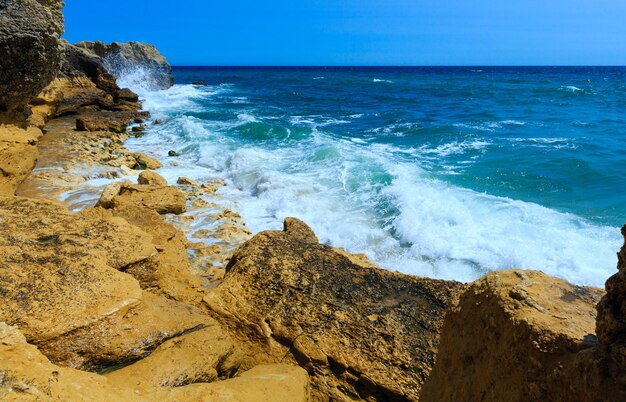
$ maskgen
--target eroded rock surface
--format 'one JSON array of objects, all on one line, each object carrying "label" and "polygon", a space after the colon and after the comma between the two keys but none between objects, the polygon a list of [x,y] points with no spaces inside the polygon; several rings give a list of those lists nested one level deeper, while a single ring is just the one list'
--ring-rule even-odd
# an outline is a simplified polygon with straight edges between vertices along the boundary
[{"label": "eroded rock surface", "polygon": [[31,99],[55,78],[59,70],[62,56],[59,37],[63,32],[62,1],[44,0],[39,1],[33,0],[0,0],[0,111],[4,109],[17,112],[23,117],[29,115],[24,109]]},{"label": "eroded rock surface", "polygon": [[130,387],[118,384],[113,378],[52,364],[36,347],[25,342],[24,338],[17,329],[0,322],[0,391],[0,399],[10,401],[18,400],[39,401],[65,401],[84,400],[108,402],[112,400],[121,401],[192,401],[205,400],[269,402],[279,400],[299,402],[308,400],[308,377],[305,371],[297,367],[282,365],[259,366],[235,378],[213,383],[195,383],[190,385],[174,387]]},{"label": "eroded rock surface", "polygon": [[244,343],[256,345],[256,355],[282,359],[289,355],[310,373],[317,399],[361,398],[371,400],[415,399],[434,361],[443,314],[459,285],[455,282],[414,277],[358,264],[327,246],[318,244],[314,234],[304,223],[291,219],[286,222],[286,231],[269,231],[260,233],[237,250],[230,262],[223,282],[204,299],[217,318],[239,334],[248,334]]},{"label": "eroded rock surface", "polygon": [[570,392],[561,382],[573,357],[577,352],[594,346],[595,308],[603,293],[600,289],[574,286],[563,280],[548,276],[538,271],[507,270],[493,272],[471,284],[461,293],[458,303],[447,313],[442,330],[437,363],[422,392],[421,399],[427,401],[482,400],[486,401],[561,400]]}]

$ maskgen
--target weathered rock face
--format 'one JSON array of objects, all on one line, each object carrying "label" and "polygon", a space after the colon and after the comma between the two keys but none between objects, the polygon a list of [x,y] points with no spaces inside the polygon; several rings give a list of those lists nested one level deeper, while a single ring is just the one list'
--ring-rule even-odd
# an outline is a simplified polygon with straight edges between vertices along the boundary
[{"label": "weathered rock face", "polygon": [[63,32],[63,20],[61,12],[62,1],[44,0],[39,1],[33,0],[0,0],[0,110],[5,109],[12,111],[19,112],[25,117],[23,110],[30,100],[55,78],[59,70],[62,56],[61,52],[59,35]]},{"label": "weathered rock face", "polygon": [[76,45],[90,51],[102,58],[105,66],[109,72],[118,77],[124,77],[127,79],[135,80],[139,86],[152,90],[170,88],[174,83],[171,67],[166,60],[153,45],[136,42],[132,42],[124,43],[114,42],[108,45],[101,42],[81,42]]},{"label": "weathered rock face", "polygon": [[193,305],[198,305],[204,294],[205,281],[190,267],[187,255],[187,242],[184,233],[165,221],[163,217],[156,212],[137,206],[129,206],[113,209],[114,215],[122,217],[131,223],[152,236],[152,240],[158,252],[149,258],[131,265],[125,270],[140,282],[143,289],[183,302]]},{"label": "weathered rock face", "polygon": [[[598,306],[598,316],[596,330],[600,344],[600,350],[603,358],[602,363],[597,365],[605,370],[598,370],[600,375],[606,376],[603,386],[607,392],[612,392],[607,383],[614,384],[614,388],[621,390],[620,394],[613,390],[616,395],[621,395],[622,400],[626,400],[626,242],[618,254],[618,272],[606,281],[606,294]],[[626,238],[626,225],[622,229],[622,235]]]},{"label": "weathered rock face", "polygon": [[[308,400],[309,391],[307,374],[301,368],[283,365],[270,365],[256,367],[236,378],[212,383],[195,383],[191,385],[172,387],[154,387],[141,385],[134,387],[118,382],[114,374],[104,376],[55,365],[50,362],[36,347],[25,342],[24,336],[15,328],[0,322],[0,399],[10,401],[18,400],[59,401],[89,400],[94,402],[123,401],[168,401],[229,400],[269,402],[278,400],[300,402]],[[153,352],[160,358],[175,346],[173,340],[162,345],[164,349]],[[163,371],[167,371],[167,367],[153,367],[155,378]],[[187,349],[194,341],[185,340],[182,347]],[[197,350],[192,360],[197,362],[201,358]],[[141,371],[141,376],[146,376],[150,371]],[[211,355],[212,350],[202,352]]]},{"label": "weathered rock face", "polygon": [[437,362],[422,391],[421,400],[429,401],[481,400],[485,401],[568,400],[569,389],[562,381],[570,363],[577,352],[594,346],[595,306],[603,293],[600,289],[574,286],[564,281],[536,271],[509,270],[494,272],[471,284],[461,293],[458,303],[447,313],[442,330]]},{"label": "weathered rock face", "polygon": [[243,343],[256,345],[258,355],[279,360],[290,354],[312,377],[315,398],[320,400],[356,398],[375,400],[416,399],[420,388],[434,361],[443,314],[459,284],[455,282],[427,279],[386,271],[353,261],[328,246],[318,244],[314,233],[302,222],[290,218],[285,224],[285,231],[269,231],[260,233],[237,250],[227,267],[227,273],[222,283],[203,299],[220,321],[248,337]]},{"label": "weathered rock face", "polygon": [[34,127],[23,129],[13,125],[4,125],[0,124],[0,195],[13,195],[20,183],[22,183],[35,166],[38,153],[35,145],[42,135],[42,131]]},{"label": "weathered rock face", "polygon": [[[19,197],[0,197],[0,219],[6,234],[0,240],[0,321],[17,326],[31,344],[35,345],[51,360],[58,364],[88,370],[95,370],[132,362],[145,356],[170,339],[175,338],[192,348],[201,345],[214,350],[193,371],[189,366],[179,365],[177,373],[162,369],[160,377],[151,370],[143,375],[147,385],[169,378],[181,378],[187,372],[186,383],[229,377],[236,373],[241,362],[241,356],[226,333],[221,330],[216,321],[194,307],[141,290],[139,282],[124,270],[136,263],[149,259],[157,254],[151,235],[102,209],[87,210],[72,216],[60,205],[46,201],[37,201]],[[189,332],[198,330],[191,338],[185,338]]]}]

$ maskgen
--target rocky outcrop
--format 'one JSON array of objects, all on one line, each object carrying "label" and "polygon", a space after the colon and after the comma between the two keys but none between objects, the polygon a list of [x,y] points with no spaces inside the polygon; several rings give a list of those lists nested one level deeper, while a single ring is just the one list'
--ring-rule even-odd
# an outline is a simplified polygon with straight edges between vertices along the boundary
[{"label": "rocky outcrop", "polygon": [[570,390],[563,384],[562,380],[573,357],[580,351],[594,346],[595,306],[603,294],[600,289],[576,286],[537,271],[509,270],[492,272],[485,277],[471,284],[463,291],[454,307],[447,313],[442,330],[436,365],[421,394],[421,399],[425,401],[447,401],[470,400],[496,401],[551,400],[580,400],[569,398]]},{"label": "rocky outcrop", "polygon": [[383,270],[353,261],[328,246],[318,244],[314,233],[302,222],[290,218],[285,223],[285,231],[269,231],[260,233],[237,250],[228,264],[223,282],[203,299],[215,317],[245,339],[241,342],[250,354],[280,361],[289,356],[308,371],[312,378],[315,398],[321,400],[340,400],[347,399],[386,400],[415,399],[434,361],[443,314],[459,285],[455,282],[421,278]]},{"label": "rocky outcrop", "polygon": [[18,1],[10,0],[0,0],[0,111],[4,109],[16,113],[21,117],[26,117],[29,113],[24,109],[31,99],[35,96],[55,78],[59,70],[62,57],[59,38],[63,30],[63,20],[61,12],[63,1],[45,0],[22,0]]},{"label": "rocky outcrop", "polygon": [[138,86],[151,90],[162,89],[166,89],[170,87],[174,84],[171,67],[154,46],[147,44],[136,42],[132,42],[124,43],[114,42],[108,45],[98,41],[99,42],[81,42],[76,46],[86,49],[102,58],[107,70],[115,76],[137,81]]},{"label": "rocky outcrop", "polygon": [[[596,331],[600,344],[598,354],[601,358],[595,360],[594,371],[601,388],[607,393],[611,393],[622,400],[626,400],[626,242],[618,254],[618,272],[609,278],[606,282],[606,294],[597,307],[598,313]],[[620,230],[626,240],[626,225]]]},{"label": "rocky outcrop", "polygon": [[509,401],[543,400],[566,401],[626,401],[626,370],[624,349],[626,321],[624,317],[626,290],[623,286],[626,256],[626,247],[619,254],[618,273],[607,281],[606,294],[600,289],[576,286],[536,271],[497,271],[467,286],[446,316],[442,330],[437,362],[422,391],[421,399],[427,401],[456,401],[460,400]]},{"label": "rocky outcrop", "polygon": [[[151,235],[104,209],[87,210],[72,216],[60,205],[47,201],[37,201],[19,197],[0,197],[0,219],[6,234],[0,240],[0,321],[18,327],[25,338],[56,364],[93,371],[118,367],[141,359],[154,352],[153,358],[135,367],[134,375],[144,386],[183,384],[227,378],[237,373],[243,358],[228,336],[215,321],[196,308],[162,296],[142,291],[139,282],[125,271],[134,264],[153,258],[162,247],[162,238],[156,246]],[[159,356],[170,356],[181,344],[189,351],[202,349],[203,356],[197,358],[193,366],[181,364],[175,367],[155,369],[150,362],[159,362]]]}]

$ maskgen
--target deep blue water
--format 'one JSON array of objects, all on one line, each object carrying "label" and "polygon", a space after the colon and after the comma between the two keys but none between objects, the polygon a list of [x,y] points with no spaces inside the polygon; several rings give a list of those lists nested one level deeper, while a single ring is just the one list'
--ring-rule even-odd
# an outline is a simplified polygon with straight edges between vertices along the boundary
[{"label": "deep blue water", "polygon": [[[144,93],[147,107],[166,121],[137,143],[162,153],[173,147],[183,153],[178,162],[191,169],[224,177],[232,186],[229,193],[254,231],[279,227],[284,216],[297,216],[310,223],[324,242],[356,252],[365,252],[385,268],[423,275],[470,280],[489,270],[516,266],[543,270],[579,283],[600,285],[613,272],[620,239],[618,227],[626,222],[626,189],[621,170],[626,164],[626,68],[579,67],[256,68],[183,68],[175,68],[176,87],[162,93]],[[207,86],[188,85],[201,79]]]}]

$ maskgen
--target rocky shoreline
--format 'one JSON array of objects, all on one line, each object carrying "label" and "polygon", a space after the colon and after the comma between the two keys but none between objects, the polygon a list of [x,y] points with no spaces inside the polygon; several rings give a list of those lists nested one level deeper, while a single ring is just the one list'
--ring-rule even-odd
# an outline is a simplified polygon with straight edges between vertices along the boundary
[{"label": "rocky shoreline", "polygon": [[[124,147],[124,142],[154,124],[133,91],[118,87],[114,74],[139,64],[154,72],[154,85],[172,86],[169,66],[154,47],[137,43],[105,45],[99,42],[72,45],[58,38],[63,31],[62,1],[50,0],[0,1],[0,222],[4,231],[0,239],[0,400],[193,400],[258,401],[353,400],[492,401],[509,400],[626,401],[626,247],[619,252],[618,273],[608,280],[606,290],[576,286],[536,271],[511,270],[494,272],[470,284],[411,276],[380,269],[363,257],[321,244],[305,222],[286,218],[283,230],[251,234],[236,211],[216,209],[217,189],[225,184],[217,178],[202,184],[182,177],[170,184],[157,173],[162,162]],[[109,183],[104,189],[81,186],[93,178]]]}]

